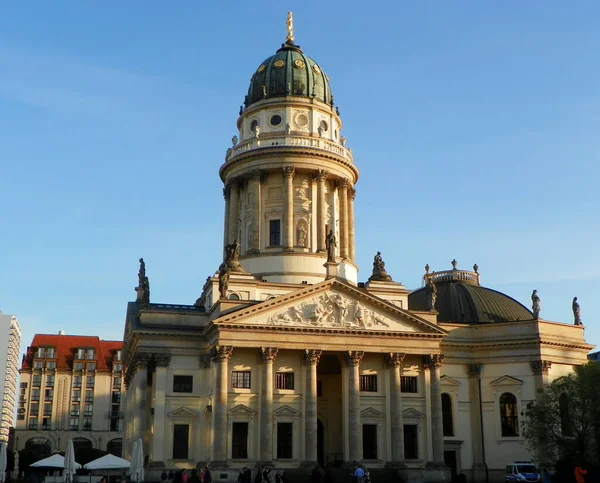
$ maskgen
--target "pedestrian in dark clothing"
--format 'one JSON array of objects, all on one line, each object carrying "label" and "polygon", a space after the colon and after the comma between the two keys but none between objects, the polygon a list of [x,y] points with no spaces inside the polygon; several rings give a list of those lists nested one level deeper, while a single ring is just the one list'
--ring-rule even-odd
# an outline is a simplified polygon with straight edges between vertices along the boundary
[{"label": "pedestrian in dark clothing", "polygon": [[200,483],[200,481],[201,481],[196,469],[193,469],[190,476],[188,480],[189,482],[190,483]]},{"label": "pedestrian in dark clothing", "polygon": [[166,471],[163,471],[161,475],[161,481],[166,481],[168,477],[168,473],[167,475]]},{"label": "pedestrian in dark clothing", "polygon": [[175,472],[174,474],[173,470],[170,470],[168,476],[168,480],[173,481],[173,480],[175,476]]},{"label": "pedestrian in dark clothing", "polygon": [[330,470],[328,468],[325,473],[324,479],[324,483],[334,483],[333,477]]},{"label": "pedestrian in dark clothing", "polygon": [[207,466],[206,468],[205,466],[203,474],[203,479],[202,483],[212,483],[212,476],[210,471]]},{"label": "pedestrian in dark clothing", "polygon": [[255,475],[254,483],[262,483],[262,470],[259,466],[257,469],[256,477]]},{"label": "pedestrian in dark clothing", "polygon": [[311,483],[321,483],[321,480],[322,476],[318,468],[319,467],[315,467],[312,472],[311,475]]}]

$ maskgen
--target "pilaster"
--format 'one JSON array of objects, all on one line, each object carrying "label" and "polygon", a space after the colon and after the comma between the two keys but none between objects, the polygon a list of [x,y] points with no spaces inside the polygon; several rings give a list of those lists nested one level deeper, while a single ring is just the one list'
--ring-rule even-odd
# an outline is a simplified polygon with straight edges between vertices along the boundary
[{"label": "pilaster", "polygon": [[284,235],[283,244],[284,248],[290,250],[293,248],[294,242],[294,209],[293,182],[295,171],[294,166],[284,166],[283,170],[285,197],[284,225],[283,230]]},{"label": "pilaster", "polygon": [[256,169],[251,172],[248,183],[249,190],[252,194],[250,201],[250,208],[252,215],[252,219],[249,231],[247,235],[248,239],[246,253],[257,253],[260,249],[261,218],[261,184],[263,173],[261,170]]},{"label": "pilaster", "polygon": [[350,260],[355,261],[355,242],[354,209],[354,202],[356,191],[353,187],[348,190],[348,242],[349,256]]},{"label": "pilaster", "polygon": [[229,188],[230,195],[229,198],[229,216],[228,220],[229,226],[229,239],[228,244],[232,243],[239,237],[237,232],[238,228],[239,212],[239,183],[235,181],[230,183]]},{"label": "pilaster", "polygon": [[165,410],[166,404],[167,378],[167,370],[171,358],[170,354],[154,354],[155,366],[155,380],[153,385],[154,397],[154,411],[152,451],[151,460],[153,464],[162,463],[165,461],[164,456],[164,435],[166,431],[166,414]]},{"label": "pilaster", "polygon": [[440,354],[433,354],[425,357],[424,363],[425,367],[429,369],[430,373],[431,403],[432,437],[432,462],[437,465],[438,464],[444,465],[443,446],[444,448],[443,431],[443,421],[441,399],[440,369],[443,362],[444,356]]},{"label": "pilaster", "polygon": [[534,385],[535,389],[536,399],[539,399],[542,395],[543,386],[549,382],[549,371],[552,365],[552,362],[547,360],[536,360],[530,361],[530,365],[534,378]]},{"label": "pilaster", "polygon": [[340,255],[343,259],[347,259],[349,257],[348,240],[348,189],[350,184],[348,180],[345,179],[340,182],[338,190],[338,196],[340,204],[339,208],[340,214]]}]

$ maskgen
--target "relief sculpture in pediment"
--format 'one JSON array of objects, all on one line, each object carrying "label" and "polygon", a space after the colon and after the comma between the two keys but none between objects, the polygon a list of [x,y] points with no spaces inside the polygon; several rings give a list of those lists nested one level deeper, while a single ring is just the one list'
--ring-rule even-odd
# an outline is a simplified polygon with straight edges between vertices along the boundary
[{"label": "relief sculpture in pediment", "polygon": [[269,317],[268,323],[275,325],[304,325],[318,327],[330,327],[364,329],[383,327],[390,328],[390,322],[386,317],[363,305],[358,301],[351,300],[337,293],[323,294],[308,301],[304,301],[300,305],[290,307]]}]

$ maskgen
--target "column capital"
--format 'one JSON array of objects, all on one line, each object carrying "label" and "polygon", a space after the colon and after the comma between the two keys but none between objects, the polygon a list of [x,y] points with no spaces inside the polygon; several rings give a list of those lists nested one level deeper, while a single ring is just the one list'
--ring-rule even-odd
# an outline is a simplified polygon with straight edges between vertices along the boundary
[{"label": "column capital", "polygon": [[345,178],[342,178],[338,183],[339,188],[348,190],[351,188],[351,184],[349,180]]},{"label": "column capital", "polygon": [[478,377],[481,375],[482,367],[483,369],[483,364],[479,363],[471,363],[473,364],[468,364],[467,369],[468,375],[471,377]]},{"label": "column capital", "polygon": [[276,357],[278,352],[278,348],[272,347],[262,347],[260,350],[260,356],[261,362],[273,362]]},{"label": "column capital", "polygon": [[444,360],[444,355],[442,354],[432,354],[430,355],[424,356],[424,363],[425,367],[429,369],[440,368]]},{"label": "column capital", "polygon": [[305,364],[310,365],[317,365],[320,359],[322,352],[321,350],[317,349],[305,349],[304,355],[303,359]]},{"label": "column capital", "polygon": [[327,170],[317,170],[315,174],[315,179],[316,177],[317,181],[324,181],[326,180],[329,173]]},{"label": "column capital", "polygon": [[293,178],[295,173],[295,168],[292,166],[284,166],[282,169],[284,177],[289,178]]},{"label": "column capital", "polygon": [[223,196],[225,200],[227,200],[230,194],[230,188],[227,184],[223,189]]},{"label": "column capital", "polygon": [[209,354],[201,354],[199,357],[199,367],[202,369],[206,369],[210,368],[211,359],[211,355]]},{"label": "column capital", "polygon": [[154,354],[153,357],[153,362],[154,360],[155,367],[168,367],[170,363],[171,355],[172,354],[161,353],[163,354]]},{"label": "column capital", "polygon": [[216,345],[212,350],[211,356],[213,362],[225,362],[229,360],[232,354],[233,348],[232,346],[222,346]]},{"label": "column capital", "polygon": [[264,174],[262,170],[258,169],[253,169],[249,174],[249,179],[253,181],[258,181],[258,182],[262,181],[262,178]]},{"label": "column capital", "polygon": [[364,352],[362,351],[348,351],[345,355],[345,360],[346,364],[350,367],[354,366],[358,366],[362,360],[364,356]]},{"label": "column capital", "polygon": [[389,354],[385,354],[385,359],[387,363],[391,366],[396,367],[400,367],[405,357],[405,353],[387,353]]},{"label": "column capital", "polygon": [[548,374],[548,372],[552,365],[552,362],[547,360],[538,360],[534,361],[530,361],[530,363],[531,369],[534,375]]},{"label": "column capital", "polygon": [[356,193],[356,189],[354,188],[350,188],[348,191],[349,199],[353,201],[355,200]]}]

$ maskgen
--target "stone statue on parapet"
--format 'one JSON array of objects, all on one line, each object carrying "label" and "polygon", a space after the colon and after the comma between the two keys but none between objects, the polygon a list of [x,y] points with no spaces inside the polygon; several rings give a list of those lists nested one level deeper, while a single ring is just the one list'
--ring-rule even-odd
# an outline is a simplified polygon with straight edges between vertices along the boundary
[{"label": "stone statue on parapet", "polygon": [[432,278],[428,278],[427,283],[427,311],[436,311],[437,293],[437,287]]},{"label": "stone statue on parapet", "polygon": [[233,272],[237,272],[246,273],[239,261],[241,245],[237,239],[231,244],[225,245],[224,250],[224,260],[223,264],[228,271]]},{"label": "stone statue on parapet", "polygon": [[577,301],[578,299],[579,298],[575,297],[573,298],[572,307],[574,318],[574,325],[582,325],[582,323],[580,315],[580,306],[578,302]]},{"label": "stone statue on parapet", "polygon": [[219,281],[219,288],[220,298],[227,298],[227,293],[229,282],[229,270],[225,262],[219,267],[218,279]]},{"label": "stone statue on parapet", "polygon": [[328,264],[330,262],[336,263],[335,248],[336,250],[337,244],[336,237],[332,230],[330,230],[326,238],[327,260]]},{"label": "stone statue on parapet", "polygon": [[540,303],[541,299],[540,298],[537,294],[537,290],[533,290],[531,297],[532,303],[532,308],[533,316],[535,320],[539,319],[540,311]]},{"label": "stone statue on parapet", "polygon": [[139,259],[140,267],[138,273],[138,285],[135,289],[137,296],[137,302],[147,304],[150,302],[150,293],[149,280],[146,274],[146,269],[144,260],[141,258]]},{"label": "stone statue on parapet", "polygon": [[382,258],[381,254],[382,253],[378,251],[374,258],[372,274],[368,281],[392,281],[391,276],[387,272],[385,268],[385,263]]}]

